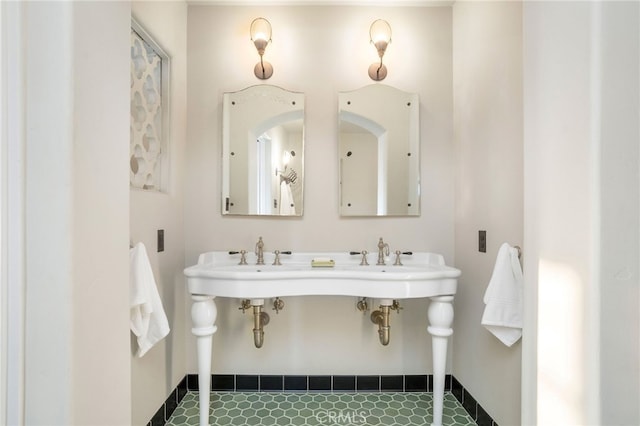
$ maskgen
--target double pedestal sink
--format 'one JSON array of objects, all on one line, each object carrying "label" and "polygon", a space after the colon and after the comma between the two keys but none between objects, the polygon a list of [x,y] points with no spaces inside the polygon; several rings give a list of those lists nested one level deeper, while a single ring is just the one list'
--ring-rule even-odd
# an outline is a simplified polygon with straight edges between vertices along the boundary
[{"label": "double pedestal sink", "polygon": [[[248,264],[239,265],[240,255],[227,252],[207,252],[200,256],[197,264],[185,269],[188,288],[193,301],[191,312],[193,325],[192,332],[197,338],[197,349],[199,382],[200,426],[208,425],[212,335],[217,331],[215,297],[224,297],[255,300],[296,296],[330,295],[380,299],[381,305],[390,304],[395,300],[413,298],[429,298],[428,318],[429,323],[427,328],[432,337],[433,355],[433,426],[442,425],[442,414],[448,337],[452,334],[453,308],[452,302],[457,289],[457,279],[460,275],[460,270],[445,265],[444,258],[438,254],[423,252],[401,255],[399,266],[392,258],[386,265],[361,265],[361,255],[352,255],[348,253],[295,253],[288,255],[279,254],[282,265],[272,265],[275,255],[264,253],[264,265],[251,264],[253,259],[248,259]],[[321,267],[311,266],[314,259],[322,259]]]}]

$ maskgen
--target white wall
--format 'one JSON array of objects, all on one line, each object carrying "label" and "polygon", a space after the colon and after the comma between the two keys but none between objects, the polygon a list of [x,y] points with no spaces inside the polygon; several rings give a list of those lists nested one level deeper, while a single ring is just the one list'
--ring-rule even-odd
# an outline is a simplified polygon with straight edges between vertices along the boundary
[{"label": "white wall", "polygon": [[[104,2],[95,4],[77,2],[73,9],[73,82],[74,86],[73,167],[73,213],[70,217],[73,237],[73,354],[71,358],[74,383],[73,410],[75,424],[112,425],[130,421],[130,378],[128,374],[129,358],[125,352],[129,339],[121,333],[129,320],[128,252],[122,248],[127,246],[128,201],[126,172],[128,155],[129,75],[123,69],[130,62],[129,51],[123,52],[130,40],[126,33],[130,11],[129,4]],[[93,389],[115,389],[96,398]]]},{"label": "white wall", "polygon": [[525,296],[528,300],[525,327],[530,330],[523,343],[523,424],[638,424],[640,417],[637,403],[640,398],[638,370],[638,261],[639,209],[638,118],[639,10],[636,2],[571,3],[531,2],[524,5],[524,66],[525,228]]},{"label": "white wall", "polygon": [[128,186],[127,182],[129,87],[128,29],[130,10],[128,3],[27,3],[23,22],[26,96],[24,105],[26,174],[25,199],[26,336],[25,341],[25,424],[128,424],[130,419],[129,337],[123,331],[128,329]]},{"label": "white wall", "polygon": [[25,119],[23,107],[25,100],[25,57],[21,55],[24,38],[21,37],[24,8],[24,4],[15,2],[11,3],[3,2],[0,6],[1,19],[0,30],[2,63],[0,97],[2,104],[1,124],[1,176],[2,186],[0,190],[2,194],[2,241],[1,288],[2,320],[0,357],[2,371],[0,375],[1,386],[0,423],[7,424],[24,424],[24,349],[25,327],[24,321],[25,303],[24,285],[25,281],[24,248],[24,229],[25,225],[24,208],[24,182],[25,170],[24,151]]},{"label": "white wall", "polygon": [[[395,249],[442,252],[448,263],[453,263],[454,231],[454,201],[452,127],[451,7],[420,8],[336,7],[233,7],[189,6],[188,31],[188,114],[189,118],[185,202],[186,263],[195,264],[199,253],[212,250],[253,249],[259,236],[264,236],[266,251],[289,249],[296,251],[363,250],[375,251],[380,235]],[[355,309],[355,298],[287,298],[285,310],[276,316],[266,328],[264,348],[253,349],[251,318],[237,310],[238,301],[219,299],[218,331],[214,337],[213,371],[217,373],[273,373],[284,374],[397,373],[415,374],[431,372],[431,349],[426,327],[426,301],[407,301],[401,314],[392,316],[391,346],[381,348],[374,325]],[[248,36],[249,24],[258,15],[269,19],[273,27],[273,43],[268,47],[264,58],[274,65],[274,75],[267,83],[306,93],[304,217],[296,219],[282,219],[220,216],[221,104],[223,93],[259,83],[252,71],[259,58]],[[420,218],[339,218],[338,210],[337,108],[339,91],[352,90],[372,83],[367,74],[368,66],[378,58],[368,40],[369,25],[380,16],[389,21],[393,30],[393,41],[384,57],[390,74],[383,83],[420,95],[422,200]],[[195,372],[195,343],[189,338],[189,372]]]},{"label": "white wall", "polygon": [[[26,281],[25,378],[25,423],[42,424],[53,419],[60,423],[70,423],[72,416],[73,381],[71,376],[72,308],[72,239],[71,228],[72,194],[70,190],[72,175],[72,140],[73,88],[70,75],[73,63],[71,52],[72,5],[30,5],[26,12],[25,23],[29,31],[23,46],[34,44],[42,46],[44,52],[61,51],[46,69],[43,65],[49,58],[32,50],[26,61],[26,79],[27,95],[25,116],[28,130],[25,137],[26,165],[26,265],[27,277]],[[58,99],[57,109],[38,101],[47,96]],[[55,243],[56,256],[49,256],[46,242]],[[55,402],[48,397],[53,391],[58,395]],[[56,142],[47,144],[47,140]]]},{"label": "white wall", "polygon": [[600,143],[601,157],[600,186],[600,225],[601,239],[600,254],[601,276],[600,307],[600,346],[601,424],[640,424],[640,349],[640,281],[639,277],[640,257],[640,56],[640,3],[609,3],[603,6],[601,17],[601,63],[602,67]]},{"label": "white wall", "polygon": [[[131,356],[132,424],[139,425],[148,422],[186,373],[185,364],[185,335],[191,328],[185,321],[185,311],[188,307],[183,274],[184,264],[183,202],[186,135],[186,68],[187,58],[186,35],[187,5],[183,2],[141,2],[131,3],[132,15],[165,51],[171,57],[170,82],[169,142],[168,153],[170,157],[169,176],[169,189],[167,193],[148,192],[130,189],[130,238],[133,243],[143,242],[146,247],[171,331],[168,336],[155,346],[141,358],[136,357],[137,343],[131,334]],[[157,253],[157,229],[164,229],[165,251]]]},{"label": "white wall", "polygon": [[[499,425],[515,425],[520,423],[520,389],[521,343],[508,348],[479,324],[484,308],[483,297],[492,272],[498,250],[502,242],[523,246],[523,160],[522,111],[522,8],[520,2],[456,2],[453,7],[453,73],[454,139],[456,147],[456,226],[455,249],[456,266],[462,270],[455,302],[453,374]],[[478,252],[478,230],[487,230],[487,252]]]}]

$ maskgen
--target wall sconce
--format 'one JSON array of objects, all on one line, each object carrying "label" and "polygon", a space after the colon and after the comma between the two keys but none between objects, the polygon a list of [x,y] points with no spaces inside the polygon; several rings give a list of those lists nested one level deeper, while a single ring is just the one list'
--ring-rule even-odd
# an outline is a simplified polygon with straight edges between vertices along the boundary
[{"label": "wall sconce", "polygon": [[371,79],[375,81],[382,81],[387,75],[387,69],[383,62],[383,57],[387,47],[391,40],[391,28],[388,22],[379,18],[371,24],[370,31],[370,42],[375,46],[381,62],[372,64],[368,69],[368,73]]},{"label": "wall sconce", "polygon": [[291,153],[287,151],[284,151],[283,154],[282,162],[286,169],[291,159]]},{"label": "wall sconce", "polygon": [[254,68],[254,73],[256,77],[263,80],[268,79],[273,75],[273,68],[270,63],[263,61],[263,57],[266,47],[271,41],[272,30],[270,22],[264,18],[257,18],[252,21],[250,28],[250,36],[260,56],[260,61]]}]

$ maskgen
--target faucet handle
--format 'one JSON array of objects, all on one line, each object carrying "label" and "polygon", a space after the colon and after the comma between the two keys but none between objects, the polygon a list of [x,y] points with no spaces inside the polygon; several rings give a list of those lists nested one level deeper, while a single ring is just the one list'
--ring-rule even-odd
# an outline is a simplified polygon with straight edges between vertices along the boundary
[{"label": "faucet handle", "polygon": [[231,255],[240,254],[241,256],[240,260],[238,264],[241,265],[247,265],[246,256],[247,251],[245,250],[241,250],[239,251],[229,251],[228,254]]},{"label": "faucet handle", "polygon": [[283,300],[278,297],[277,296],[273,302],[273,306],[272,310],[276,310],[276,314],[278,314],[280,310],[283,310],[284,306],[285,305]]},{"label": "faucet handle", "polygon": [[394,264],[394,266],[401,266],[403,265],[401,261],[401,254],[403,254],[400,250],[396,250],[395,252],[396,258]]},{"label": "faucet handle", "polygon": [[367,260],[367,256],[368,252],[367,250],[364,250],[360,251],[350,251],[349,254],[352,255],[362,255],[362,259],[360,265],[361,266],[368,266],[369,264]]},{"label": "faucet handle", "polygon": [[275,258],[273,264],[274,265],[281,265],[280,259],[280,255],[291,255],[292,253],[293,252],[289,250],[285,251],[274,250]]},{"label": "faucet handle", "polygon": [[363,297],[359,299],[356,305],[356,308],[364,314],[368,311],[368,307],[367,298],[365,297]]},{"label": "faucet handle", "polygon": [[244,311],[248,309],[251,307],[251,303],[249,299],[243,299],[241,302],[241,306],[237,309],[242,310],[243,314],[246,312]]},{"label": "faucet handle", "polygon": [[362,255],[362,259],[360,265],[361,266],[368,266],[369,264],[367,260],[367,256],[368,252],[367,250],[363,250],[361,253]]}]

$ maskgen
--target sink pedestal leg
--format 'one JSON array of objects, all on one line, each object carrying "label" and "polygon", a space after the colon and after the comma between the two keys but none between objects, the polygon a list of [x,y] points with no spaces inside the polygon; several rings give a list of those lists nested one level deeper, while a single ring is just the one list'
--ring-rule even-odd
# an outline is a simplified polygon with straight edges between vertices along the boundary
[{"label": "sink pedestal leg", "polygon": [[216,331],[218,327],[214,325],[217,315],[217,310],[214,300],[214,296],[196,295],[192,295],[193,304],[191,310],[191,314],[193,326],[192,333],[197,337],[197,351],[198,369],[200,426],[209,426],[209,421],[210,387],[211,371],[212,336]]},{"label": "sink pedestal leg", "polygon": [[433,418],[432,426],[442,426],[443,402],[448,338],[453,332],[452,325],[454,313],[452,304],[454,296],[438,296],[430,298],[430,304],[428,310],[428,318],[429,322],[428,331],[432,336],[433,368]]}]

